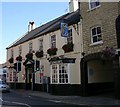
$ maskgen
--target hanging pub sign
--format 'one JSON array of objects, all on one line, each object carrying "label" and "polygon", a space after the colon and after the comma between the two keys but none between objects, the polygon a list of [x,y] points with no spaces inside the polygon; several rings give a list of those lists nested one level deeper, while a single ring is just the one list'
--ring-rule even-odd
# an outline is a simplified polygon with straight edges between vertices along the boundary
[{"label": "hanging pub sign", "polygon": [[60,26],[61,36],[64,37],[68,37],[68,25],[66,20],[64,18],[62,21],[61,19]]}]

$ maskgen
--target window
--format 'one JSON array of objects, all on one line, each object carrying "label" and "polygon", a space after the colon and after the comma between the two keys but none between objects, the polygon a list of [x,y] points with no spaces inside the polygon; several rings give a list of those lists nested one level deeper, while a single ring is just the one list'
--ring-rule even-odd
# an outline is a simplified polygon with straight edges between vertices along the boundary
[{"label": "window", "polygon": [[11,57],[15,56],[14,55],[14,52],[12,48],[11,50]]},{"label": "window", "polygon": [[42,81],[44,74],[44,65],[41,65],[40,68],[40,83],[44,82]]},{"label": "window", "polygon": [[23,54],[22,53],[22,46],[19,46],[19,55]]},{"label": "window", "polygon": [[64,65],[59,65],[59,83],[68,83],[68,79],[67,66],[66,64],[62,64]]},{"label": "window", "polygon": [[40,39],[39,42],[39,51],[43,51],[43,39]]},{"label": "window", "polygon": [[100,4],[99,0],[90,0],[89,4],[89,8],[92,9],[100,5]]},{"label": "window", "polygon": [[101,41],[102,41],[101,31],[101,27],[95,27],[91,29],[91,39],[92,41],[90,42],[95,43]]},{"label": "window", "polygon": [[52,83],[58,83],[58,79],[57,72],[57,65],[52,65]]},{"label": "window", "polygon": [[72,29],[69,29],[68,32],[67,43],[72,43],[73,42],[72,33]]},{"label": "window", "polygon": [[54,35],[52,36],[51,37],[51,48],[56,48],[56,36]]},{"label": "window", "polygon": [[31,46],[33,45],[31,41],[29,44],[29,52],[32,52],[33,48],[32,50],[33,47]]},{"label": "window", "polygon": [[67,64],[55,64],[53,65],[52,66],[52,72],[51,70],[52,74],[51,72],[52,76],[51,75],[52,78],[52,83],[57,83],[64,84],[68,83],[68,70],[67,66],[68,68]]}]

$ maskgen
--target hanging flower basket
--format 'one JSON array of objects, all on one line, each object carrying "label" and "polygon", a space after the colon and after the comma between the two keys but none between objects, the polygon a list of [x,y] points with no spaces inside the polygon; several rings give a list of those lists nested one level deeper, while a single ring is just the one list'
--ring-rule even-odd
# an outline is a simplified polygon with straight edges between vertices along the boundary
[{"label": "hanging flower basket", "polygon": [[50,56],[55,55],[56,55],[57,49],[58,48],[49,48],[47,51],[47,52]]},{"label": "hanging flower basket", "polygon": [[33,58],[33,53],[27,53],[26,56],[27,59],[32,60]]},{"label": "hanging flower basket", "polygon": [[8,63],[13,63],[14,62],[14,58],[12,56],[8,61],[10,62]]},{"label": "hanging flower basket", "polygon": [[18,55],[20,56],[16,57],[17,62],[18,61],[22,61],[22,56]]},{"label": "hanging flower basket", "polygon": [[115,54],[115,50],[111,47],[112,48],[107,47],[102,51],[102,55],[101,56],[102,60],[113,60],[114,59],[116,55]]},{"label": "hanging flower basket", "polygon": [[43,51],[37,51],[35,54],[37,58],[39,58],[43,57]]},{"label": "hanging flower basket", "polygon": [[72,43],[68,43],[64,45],[63,45],[62,49],[63,49],[65,53],[73,51],[74,44]]}]

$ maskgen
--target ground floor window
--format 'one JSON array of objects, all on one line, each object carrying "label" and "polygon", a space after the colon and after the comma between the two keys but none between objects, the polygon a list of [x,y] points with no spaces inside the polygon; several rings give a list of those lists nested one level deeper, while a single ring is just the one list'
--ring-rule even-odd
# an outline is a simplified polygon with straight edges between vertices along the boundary
[{"label": "ground floor window", "polygon": [[58,79],[57,70],[57,65],[52,65],[52,83],[58,83]]},{"label": "ground floor window", "polygon": [[62,64],[64,65],[59,65],[59,83],[68,83],[68,75],[67,64]]},{"label": "ground floor window", "polygon": [[68,64],[54,64],[52,65],[51,66],[51,79],[52,81],[50,82],[54,83],[58,83],[62,84],[69,83],[68,74]]}]

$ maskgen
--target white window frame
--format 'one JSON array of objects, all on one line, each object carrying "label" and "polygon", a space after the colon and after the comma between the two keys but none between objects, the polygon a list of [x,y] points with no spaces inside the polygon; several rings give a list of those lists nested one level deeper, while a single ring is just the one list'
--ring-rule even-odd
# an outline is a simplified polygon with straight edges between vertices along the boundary
[{"label": "white window frame", "polygon": [[73,37],[72,34],[73,36],[72,32],[73,32],[72,28],[69,28],[68,32],[67,43],[73,43]]},{"label": "white window frame", "polygon": [[[89,9],[91,9],[89,10],[94,9],[100,6],[100,0],[89,0]],[[92,7],[91,3],[96,4],[94,3],[99,2],[99,5],[94,5],[96,6]]]},{"label": "white window frame", "polygon": [[11,51],[11,57],[14,57],[14,52],[12,48]]},{"label": "white window frame", "polygon": [[[91,30],[91,44],[96,44],[103,43],[102,38],[102,28],[100,26],[97,26],[93,27],[89,30]],[[96,37],[97,35],[97,39],[100,34],[101,36],[101,40],[96,39],[98,40],[95,42],[93,42],[93,37]],[[100,27],[101,29],[101,33],[97,34],[97,28]],[[96,31],[96,34],[94,35],[93,36],[92,31],[95,27]]]},{"label": "white window frame", "polygon": [[[40,79],[39,77],[40,81],[40,84],[42,84],[42,79],[44,75],[44,69],[44,65],[40,65],[40,69],[41,68],[39,72],[40,73]],[[42,73],[43,75],[41,76]]]},{"label": "white window frame", "polygon": [[32,52],[33,48],[33,43],[31,42],[29,42],[29,52]]},{"label": "white window frame", "polygon": [[[62,63],[60,64],[52,64],[51,67],[51,84],[69,84],[70,83],[69,72],[69,64]],[[66,74],[65,72],[62,74],[61,72],[61,75],[64,75],[63,77],[65,77],[65,75],[67,75],[67,82],[66,80],[65,82],[66,78],[63,78],[64,80],[64,82],[60,82],[60,70],[60,66],[64,66],[66,70]],[[57,75],[56,78],[57,76],[56,81],[58,82],[54,82],[53,79],[54,79],[53,76],[54,73],[53,72],[52,66],[56,66],[57,67],[56,72]],[[61,70],[62,70],[62,69],[61,68]]]},{"label": "white window frame", "polygon": [[43,51],[43,39],[42,39],[37,40],[39,41],[39,51]]},{"label": "white window frame", "polygon": [[[52,64],[51,67],[51,83],[54,84],[58,84],[58,65],[56,64]],[[53,67],[54,65],[56,69],[52,69]],[[54,75],[54,79],[53,77]],[[53,70],[54,70],[54,71],[53,72]],[[56,78],[56,76],[57,76],[57,77]],[[55,83],[55,81],[56,81],[56,82]]]},{"label": "white window frame", "polygon": [[22,46],[19,46],[19,55],[23,54],[22,53]]},{"label": "white window frame", "polygon": [[[68,64],[59,64],[59,69],[58,72],[59,70],[58,75],[59,79],[58,77],[59,84],[68,84],[69,82],[68,67]],[[61,76],[62,77],[62,74],[63,76],[63,78],[62,78],[61,78],[61,81],[63,80],[62,79],[65,81],[63,82],[62,82],[60,82],[60,75],[61,74]],[[64,71],[63,73],[61,68],[63,67],[64,65]],[[67,78],[64,78],[66,76],[67,74]],[[60,65],[62,67],[60,68]],[[60,70],[61,70],[61,73],[60,72]],[[66,71],[66,72],[65,73],[65,71]],[[66,80],[67,80],[67,81],[66,82]]]},{"label": "white window frame", "polygon": [[56,35],[52,35],[50,39],[51,41],[51,48],[56,48]]}]

